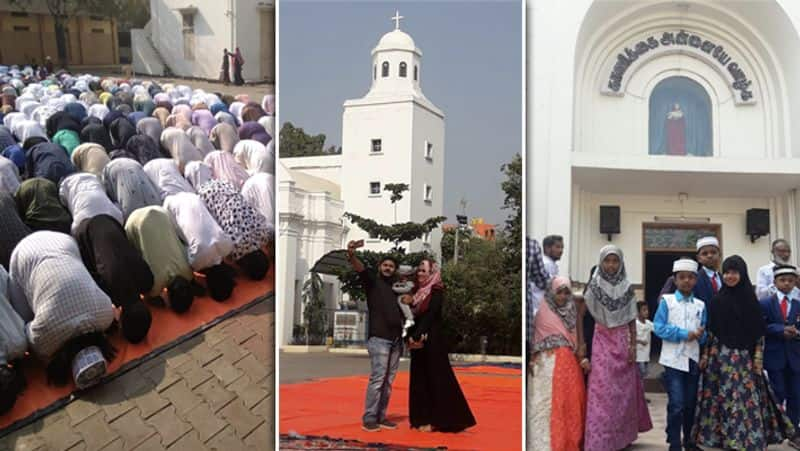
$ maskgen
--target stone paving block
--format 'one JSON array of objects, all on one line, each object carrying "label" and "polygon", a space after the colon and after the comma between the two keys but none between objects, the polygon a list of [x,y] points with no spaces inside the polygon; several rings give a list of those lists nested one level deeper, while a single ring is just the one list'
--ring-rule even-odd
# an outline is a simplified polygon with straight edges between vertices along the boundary
[{"label": "stone paving block", "polygon": [[223,340],[228,337],[217,327],[215,327],[205,332],[204,336],[204,340],[206,344],[212,347],[216,346],[219,342]]},{"label": "stone paving block", "polygon": [[153,388],[141,391],[140,393],[132,396],[132,401],[136,404],[140,411],[142,418],[148,418],[170,404],[169,400],[159,395],[159,394],[154,387]]},{"label": "stone paving block", "polygon": [[201,403],[185,415],[187,419],[197,433],[200,441],[204,443],[227,426],[226,422],[215,416],[207,404]]},{"label": "stone paving block", "polygon": [[243,402],[246,408],[250,409],[268,396],[268,392],[261,387],[259,383],[252,381],[251,377],[246,374],[227,387],[231,390],[237,394],[239,399]]},{"label": "stone paving block", "polygon": [[152,357],[147,360],[139,365],[138,368],[143,373],[148,371],[153,368],[166,365],[166,361],[162,355],[157,355],[159,356]]},{"label": "stone paving block", "polygon": [[101,449],[119,437],[116,431],[109,426],[102,412],[98,412],[75,426],[73,427],[82,436],[85,443],[87,451],[92,451]]},{"label": "stone paving block", "polygon": [[244,357],[236,363],[236,367],[243,371],[246,374],[254,381],[259,382],[268,376],[269,372],[266,366],[261,362],[259,362],[255,356],[251,354]]},{"label": "stone paving block", "polygon": [[73,426],[82,422],[96,413],[100,410],[99,406],[93,402],[86,399],[78,398],[66,406],[65,409],[71,420]]},{"label": "stone paving block", "polygon": [[251,408],[251,412],[255,415],[265,419],[269,419],[273,417],[274,405],[274,401],[272,396],[268,396],[260,402]]},{"label": "stone paving block", "polygon": [[263,450],[274,449],[274,435],[270,429],[268,423],[264,422],[259,426],[244,439],[245,445],[252,449]]},{"label": "stone paving block", "polygon": [[43,449],[46,447],[46,442],[39,436],[36,433],[35,425],[29,425],[0,439],[0,451],[13,451],[17,450],[24,451],[33,451]]},{"label": "stone paving block", "polygon": [[125,449],[133,449],[157,432],[154,428],[144,422],[138,409],[134,409],[124,415],[111,423],[111,427],[118,433],[123,440]]},{"label": "stone paving block", "polygon": [[109,444],[102,448],[102,451],[124,451],[132,449],[133,448],[126,448],[124,442],[124,440],[120,438],[120,439],[115,440]]},{"label": "stone paving block", "polygon": [[221,352],[213,348],[205,342],[201,342],[189,351],[194,358],[201,366],[205,366],[222,355]]},{"label": "stone paving block", "polygon": [[164,363],[163,366],[158,366],[151,368],[143,373],[145,377],[151,381],[155,386],[156,391],[160,393],[168,388],[181,379],[180,373],[173,367],[169,366]]},{"label": "stone paving block", "polygon": [[45,418],[39,422],[43,427],[39,430],[37,434],[46,444],[49,449],[67,449],[73,447],[82,441],[82,437],[74,431],[70,423],[70,418],[65,412],[61,411]]},{"label": "stone paving block", "polygon": [[162,392],[163,396],[170,400],[171,404],[175,407],[178,415],[184,418],[186,414],[197,406],[202,402],[202,398],[191,391],[183,380],[181,380]]},{"label": "stone paving block", "polygon": [[257,335],[244,342],[242,345],[243,348],[248,351],[255,356],[257,360],[264,362],[271,362],[271,352],[267,346],[267,341]]},{"label": "stone paving block", "polygon": [[236,344],[240,344],[257,334],[249,327],[240,323],[235,323],[235,324],[223,330],[223,332],[229,337],[233,339]]},{"label": "stone paving block", "polygon": [[178,347],[175,347],[160,355],[165,359],[168,366],[175,368],[179,367],[190,360],[192,359],[188,354],[184,353],[183,350]]},{"label": "stone paving block", "polygon": [[181,420],[177,414],[174,406],[169,406],[148,419],[147,423],[154,427],[158,432],[158,436],[160,436],[159,446],[164,447],[168,447],[180,439],[184,435],[192,429],[190,424]]},{"label": "stone paving block", "polygon": [[126,413],[135,407],[134,403],[130,402],[122,391],[113,382],[96,386],[88,390],[84,396],[84,400],[100,406],[105,414],[107,421],[112,421]]},{"label": "stone paving block", "polygon": [[235,429],[239,437],[245,437],[258,427],[264,420],[256,416],[249,410],[245,407],[241,400],[238,399],[233,401],[220,411],[220,413]]},{"label": "stone paving block", "polygon": [[137,447],[136,446],[135,451],[164,451],[166,448],[162,445],[161,440],[158,434],[154,434]]},{"label": "stone paving block", "polygon": [[196,451],[204,451],[208,449],[198,438],[197,433],[193,431],[186,434],[178,441],[168,448],[170,450],[181,451],[185,450]]},{"label": "stone paving block", "polygon": [[221,341],[214,346],[214,348],[221,352],[226,359],[231,363],[235,363],[248,353],[237,343],[231,337],[227,337]]},{"label": "stone paving block", "polygon": [[221,357],[208,365],[207,369],[211,371],[215,377],[219,380],[222,385],[226,387],[241,377],[244,373],[225,357]]},{"label": "stone paving block", "polygon": [[243,450],[245,447],[244,443],[237,437],[233,428],[229,425],[224,429],[209,440],[205,445],[211,450],[220,451]]},{"label": "stone paving block", "polygon": [[121,390],[129,399],[143,390],[155,388],[153,382],[146,378],[141,370],[137,367],[130,370],[116,379],[114,383],[117,390]]},{"label": "stone paving block", "polygon": [[214,378],[197,387],[194,392],[202,397],[213,411],[213,412],[217,412],[231,401],[236,398],[236,394],[226,389]]},{"label": "stone paving block", "polygon": [[214,376],[209,370],[203,367],[196,361],[190,358],[186,363],[177,368],[178,374],[179,372],[185,382],[186,382],[190,389],[193,389],[205,382]]},{"label": "stone paving block", "polygon": [[[86,444],[82,441],[69,448],[65,448],[69,451],[86,451]],[[61,448],[47,448],[50,449],[63,449]]]}]

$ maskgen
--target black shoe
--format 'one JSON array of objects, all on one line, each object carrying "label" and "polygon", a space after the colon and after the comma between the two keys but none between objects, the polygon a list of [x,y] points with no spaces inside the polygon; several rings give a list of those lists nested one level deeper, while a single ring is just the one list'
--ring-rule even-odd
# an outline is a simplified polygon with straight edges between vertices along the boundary
[{"label": "black shoe", "polygon": [[380,426],[376,423],[371,423],[373,422],[369,423],[363,423],[362,426],[362,430],[366,431],[367,432],[377,432],[381,430]]},{"label": "black shoe", "polygon": [[379,422],[378,426],[382,429],[394,430],[398,428],[397,424],[388,420],[384,419],[383,421]]}]

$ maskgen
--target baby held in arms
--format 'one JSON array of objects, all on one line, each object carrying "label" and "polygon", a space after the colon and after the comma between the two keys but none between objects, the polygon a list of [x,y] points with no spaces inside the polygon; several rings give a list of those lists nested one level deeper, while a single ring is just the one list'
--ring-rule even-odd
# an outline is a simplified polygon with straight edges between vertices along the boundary
[{"label": "baby held in arms", "polygon": [[411,293],[414,287],[414,281],[409,279],[414,273],[414,268],[407,265],[400,265],[397,272],[399,280],[392,285],[393,292],[398,295],[398,304],[405,318],[405,322],[403,328],[402,337],[406,338],[409,329],[415,325],[414,316],[411,307],[413,300]]}]

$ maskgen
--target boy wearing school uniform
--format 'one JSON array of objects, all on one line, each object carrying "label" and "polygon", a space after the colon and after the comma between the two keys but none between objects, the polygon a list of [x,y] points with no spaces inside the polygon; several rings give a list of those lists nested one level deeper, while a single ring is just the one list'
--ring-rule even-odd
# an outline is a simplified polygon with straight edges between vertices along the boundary
[{"label": "boy wearing school uniform", "polygon": [[769,382],[780,405],[785,401],[787,414],[796,428],[800,419],[800,332],[797,327],[800,322],[800,301],[792,296],[792,290],[795,286],[798,276],[796,267],[788,265],[779,265],[774,267],[774,279],[775,293],[759,301],[767,326],[763,362],[763,366],[767,371]]},{"label": "boy wearing school uniform", "polygon": [[[699,377],[700,346],[704,343],[707,315],[704,302],[693,295],[698,276],[698,263],[688,259],[680,259],[673,263],[673,276],[677,290],[672,294],[664,294],[661,299],[653,321],[655,334],[663,340],[659,363],[664,367],[663,382],[668,395],[667,416],[667,439],[670,451],[689,450],[700,449],[691,441],[691,430],[693,426]],[[684,433],[681,441],[681,429]]]}]

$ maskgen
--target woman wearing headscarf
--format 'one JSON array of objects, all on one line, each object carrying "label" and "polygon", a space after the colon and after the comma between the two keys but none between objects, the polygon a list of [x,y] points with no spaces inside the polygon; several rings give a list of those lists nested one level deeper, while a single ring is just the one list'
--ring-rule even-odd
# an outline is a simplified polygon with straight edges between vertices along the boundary
[{"label": "woman wearing headscarf", "polygon": [[25,159],[24,150],[17,143],[9,129],[4,126],[0,126],[0,155],[12,161],[17,167],[19,172],[24,171],[25,165]]},{"label": "woman wearing headscarf", "polygon": [[160,191],[144,171],[141,165],[137,161],[127,158],[119,158],[112,161],[105,166],[102,177],[106,192],[111,200],[120,207],[123,214],[123,223],[136,209],[152,205],[161,205]]},{"label": "woman wearing headscarf", "polygon": [[185,131],[191,128],[192,126],[191,122],[185,118],[185,116],[181,114],[172,114],[167,118],[166,123],[166,127],[168,128],[170,127],[179,128]]},{"label": "woman wearing headscarf", "polygon": [[52,142],[62,147],[70,157],[74,150],[80,143],[79,134],[72,130],[64,129],[59,131],[52,137]]},{"label": "woman wearing headscarf", "polygon": [[31,234],[20,242],[12,254],[9,273],[11,278],[20,289],[12,291],[12,304],[25,322],[27,335],[31,350],[46,365],[48,382],[58,385],[65,385],[70,379],[70,369],[77,388],[82,389],[97,383],[107,370],[107,361],[114,358],[116,351],[104,335],[114,320],[113,304],[107,295],[100,290],[83,264],[76,241],[69,235],[47,231],[40,231]]},{"label": "woman wearing headscarf", "polygon": [[723,286],[706,306],[708,310],[708,341],[703,351],[700,363],[702,380],[693,432],[694,439],[700,445],[730,449],[764,450],[770,444],[782,443],[786,439],[792,440],[791,446],[797,448],[800,444],[790,420],[779,406],[764,376],[761,363],[767,326],[749,278],[747,265],[740,256],[735,255],[725,259],[722,266]]},{"label": "woman wearing headscarf", "polygon": [[241,112],[242,122],[257,122],[261,117],[266,116],[266,112],[263,109],[258,103],[254,102],[249,102],[242,108]]},{"label": "woman wearing headscarf", "polygon": [[257,141],[246,139],[238,142],[234,148],[234,156],[237,162],[245,168],[249,174],[253,175],[260,172],[266,172],[274,175],[274,154],[267,149],[269,148]]},{"label": "woman wearing headscarf", "polygon": [[118,206],[109,199],[101,182],[96,176],[88,173],[76,173],[64,179],[59,188],[59,198],[62,204],[67,206],[73,218],[70,231],[74,233],[77,228],[84,220],[104,214],[112,217],[120,223],[124,224],[123,215]]},{"label": "woman wearing headscarf", "polygon": [[173,108],[171,112],[172,115],[181,115],[190,125],[192,122],[192,110],[190,106],[185,104],[176,104]]},{"label": "woman wearing headscarf", "polygon": [[244,84],[244,80],[242,76],[242,71],[244,63],[245,62],[240,51],[239,47],[236,46],[235,53],[231,55],[231,64],[233,68],[234,82],[235,85],[240,86]]},{"label": "woman wearing headscarf", "polygon": [[274,116],[275,114],[275,94],[267,94],[263,96],[261,105],[267,115]]},{"label": "woman wearing headscarf", "polygon": [[169,111],[167,108],[159,106],[160,107],[155,108],[152,114],[152,116],[158,119],[162,127],[162,129],[167,127],[167,121],[170,115]]},{"label": "woman wearing headscarf", "polygon": [[193,161],[188,163],[185,169],[184,174],[185,179],[191,184],[195,191],[201,186],[214,178],[213,172],[210,166],[203,162],[199,161]]},{"label": "woman wearing headscarf", "polygon": [[83,127],[80,136],[82,143],[94,143],[103,147],[106,152],[110,152],[113,147],[110,137],[107,130],[102,124],[96,123],[90,123]]},{"label": "woman wearing headscarf", "polygon": [[137,161],[143,165],[151,160],[162,157],[158,142],[154,141],[150,136],[141,134],[136,134],[129,139],[126,146],[126,149],[130,154],[135,155]]},{"label": "woman wearing headscarf", "polygon": [[210,106],[210,112],[214,115],[215,115],[220,112],[228,112],[228,108],[226,104],[222,102],[218,102],[213,104]]},{"label": "woman wearing headscarf", "polygon": [[233,152],[236,145],[239,141],[238,133],[235,127],[228,123],[222,122],[213,127],[210,133],[210,139],[215,149],[223,150],[227,152]]},{"label": "woman wearing headscarf", "polygon": [[92,104],[89,108],[88,115],[102,120],[109,113],[109,109],[105,104],[101,103]]},{"label": "woman wearing headscarf", "polygon": [[215,179],[227,181],[233,185],[237,190],[241,190],[242,186],[250,176],[246,170],[240,165],[236,161],[232,153],[221,150],[215,150],[207,155],[204,160],[205,164],[211,168],[213,175]]},{"label": "woman wearing headscarf", "polygon": [[22,182],[14,197],[17,210],[24,223],[33,231],[48,230],[69,234],[72,220],[70,213],[60,202],[57,187],[52,181],[42,178],[31,178]]},{"label": "woman wearing headscarf", "polygon": [[75,132],[77,137],[77,135],[81,130],[80,122],[67,112],[65,111],[59,111],[48,118],[46,122],[46,129],[48,136],[53,137],[61,130],[69,130]]},{"label": "woman wearing headscarf", "polygon": [[226,85],[230,85],[230,68],[229,59],[231,55],[226,47],[223,52],[223,59],[220,71],[220,81]]},{"label": "woman wearing headscarf", "polygon": [[583,372],[578,357],[577,307],[570,286],[570,279],[558,276],[553,279],[537,312],[534,322],[534,337],[530,369],[533,379],[528,397],[528,411],[532,413],[529,428],[527,449],[539,450],[580,450],[583,439],[584,421],[586,397]]},{"label": "woman wearing headscarf", "polygon": [[160,139],[163,128],[157,118],[149,117],[140,120],[136,125],[137,132],[148,136],[152,139],[157,143],[160,143]]},{"label": "woman wearing headscarf", "polygon": [[130,113],[127,116],[128,120],[135,126],[137,125],[140,120],[144,118],[149,116],[142,112],[135,111]]},{"label": "woman wearing headscarf", "polygon": [[5,192],[14,195],[20,184],[20,180],[19,171],[16,165],[10,160],[0,155],[0,192]]},{"label": "woman wearing headscarf", "polygon": [[271,140],[270,136],[258,122],[245,122],[239,129],[239,138],[242,140],[255,140],[260,142],[266,146]]},{"label": "woman wearing headscarf", "polygon": [[0,267],[0,343],[4,343],[0,350],[0,416],[12,410],[17,398],[25,387],[25,380],[21,365],[16,365],[16,361],[23,359],[27,355],[28,345],[24,322],[17,312],[12,307],[10,296],[10,277],[4,268]]},{"label": "woman wearing headscarf", "polygon": [[13,131],[26,151],[38,144],[43,143],[48,141],[48,139],[43,128],[38,122],[31,120],[24,120],[15,122]]},{"label": "woman wearing headscarf", "polygon": [[[607,245],[601,249],[597,268],[588,285],[584,296],[586,308],[596,322],[593,336],[591,369],[588,380],[586,424],[584,440],[584,446],[586,450],[613,451],[625,448],[635,441],[639,432],[645,432],[653,427],[644,397],[643,383],[635,362],[636,352],[636,335],[635,322],[637,315],[637,305],[633,288],[628,280],[622,250],[615,246]],[[583,361],[585,345],[581,344],[579,358]]]},{"label": "woman wearing headscarf", "polygon": [[207,137],[211,130],[217,123],[216,119],[215,119],[213,114],[207,109],[197,109],[192,114],[192,123],[197,126],[201,128],[204,132]]},{"label": "woman wearing headscarf", "polygon": [[204,158],[210,152],[214,151],[215,149],[213,145],[210,141],[208,135],[204,130],[197,126],[193,126],[186,131],[186,132],[194,146],[199,150]]},{"label": "woman wearing headscarf", "polygon": [[448,351],[442,329],[442,312],[445,291],[438,265],[428,258],[422,260],[417,268],[417,280],[413,297],[412,308],[415,318],[415,324],[409,332],[411,353],[409,396],[409,420],[411,427],[424,431],[459,432],[477,424],[465,398],[449,362]]},{"label": "woman wearing headscarf", "polygon": [[112,141],[113,149],[124,149],[129,139],[136,134],[136,128],[125,116],[117,118],[111,122],[109,129]]},{"label": "woman wearing headscarf", "polygon": [[21,240],[30,234],[31,230],[23,221],[18,212],[15,200],[12,194],[4,191],[0,191],[0,230],[3,230],[0,234],[0,264],[7,269],[13,250]]},{"label": "woman wearing headscarf", "polygon": [[151,99],[147,97],[142,97],[144,98],[134,100],[134,110],[137,112],[142,112],[147,117],[151,116],[155,108],[155,103]]},{"label": "woman wearing headscarf", "polygon": [[167,128],[162,132],[161,139],[161,144],[163,148],[167,149],[170,155],[176,162],[180,171],[183,172],[186,164],[190,161],[200,161],[204,158],[201,153],[192,143],[188,136],[181,129],[175,128]]},{"label": "woman wearing headscarf", "polygon": [[70,160],[69,156],[61,146],[57,144],[47,142],[43,142],[34,146],[27,151],[26,158],[26,174],[30,177],[41,177],[46,178],[57,184],[63,179],[77,171]]},{"label": "woman wearing headscarf", "polygon": [[224,111],[221,111],[215,114],[215,120],[219,123],[226,123],[230,125],[235,128],[239,126],[234,116],[229,113]]},{"label": "woman wearing headscarf", "polygon": [[104,168],[111,160],[103,147],[95,143],[84,143],[75,148],[71,156],[71,161],[79,171],[91,173],[100,177]]},{"label": "woman wearing headscarf", "polygon": [[265,217],[267,224],[270,235],[274,234],[274,190],[275,184],[273,175],[266,173],[258,173],[248,178],[242,187],[241,194],[249,204]]},{"label": "woman wearing headscarf", "polygon": [[275,136],[274,131],[274,116],[263,116],[257,121],[265,130],[270,137]]},{"label": "woman wearing headscarf", "polygon": [[[148,162],[143,168],[145,172],[159,189],[162,201],[168,196],[174,194],[181,192],[186,192],[195,193],[195,189],[192,186],[184,177],[181,173],[175,160],[167,158],[158,158]],[[201,163],[198,159],[197,163]]]},{"label": "woman wearing headscarf", "polygon": [[76,102],[72,102],[65,105],[64,110],[65,113],[69,114],[72,118],[76,120],[78,124],[87,116],[87,112],[85,107],[80,103]]}]

